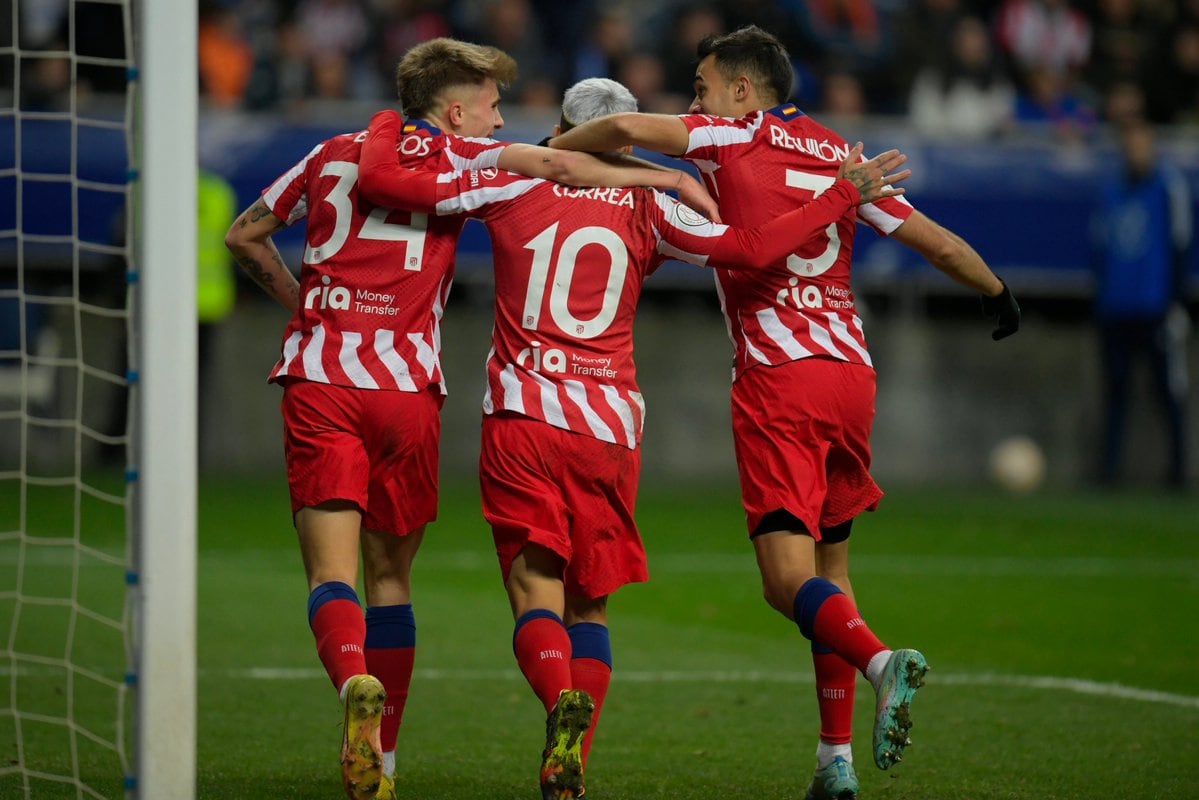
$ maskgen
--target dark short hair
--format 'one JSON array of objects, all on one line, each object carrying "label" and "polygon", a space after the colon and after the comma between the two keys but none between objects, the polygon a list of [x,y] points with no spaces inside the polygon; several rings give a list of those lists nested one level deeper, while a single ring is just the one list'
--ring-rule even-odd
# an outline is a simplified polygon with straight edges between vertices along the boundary
[{"label": "dark short hair", "polygon": [[794,78],[792,64],[787,50],[775,36],[755,25],[748,25],[729,33],[707,35],[697,45],[697,56],[700,61],[710,55],[714,55],[717,68],[728,81],[742,74],[750,78],[759,94],[772,96],[777,104],[790,98]]}]

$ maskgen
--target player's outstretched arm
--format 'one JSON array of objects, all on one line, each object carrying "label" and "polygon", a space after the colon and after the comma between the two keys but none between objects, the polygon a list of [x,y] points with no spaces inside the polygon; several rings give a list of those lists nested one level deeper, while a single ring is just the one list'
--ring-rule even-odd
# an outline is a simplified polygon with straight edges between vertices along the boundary
[{"label": "player's outstretched arm", "polygon": [[[473,211],[468,193],[469,185],[459,174],[411,170],[400,165],[396,153],[402,120],[394,110],[382,110],[373,116],[360,154],[358,185],[360,195],[373,204],[422,212],[449,214]],[[678,191],[682,199],[710,218],[719,220],[717,205],[705,188],[687,173],[636,159],[607,159],[580,152],[560,151],[535,145],[511,144],[497,149],[495,166],[510,172],[572,185],[618,187],[644,186]]]},{"label": "player's outstretched arm", "polygon": [[630,145],[641,147],[668,155],[678,156],[688,151],[689,133],[685,123],[678,116],[632,112],[623,112],[590,120],[550,140],[549,147],[556,149],[575,150],[595,153],[611,151]]},{"label": "player's outstretched arm", "polygon": [[239,265],[255,282],[289,311],[294,313],[299,305],[299,282],[286,265],[271,237],[274,232],[285,227],[285,222],[277,217],[267,206],[264,199],[260,198],[235,220],[225,237],[225,243]]},{"label": "player's outstretched arm", "polygon": [[984,314],[995,321],[996,326],[991,337],[996,341],[1017,332],[1021,317],[1019,306],[1006,285],[991,269],[969,243],[956,234],[920,212],[916,211],[892,233],[891,237],[919,253],[934,266],[959,283],[981,293]]}]

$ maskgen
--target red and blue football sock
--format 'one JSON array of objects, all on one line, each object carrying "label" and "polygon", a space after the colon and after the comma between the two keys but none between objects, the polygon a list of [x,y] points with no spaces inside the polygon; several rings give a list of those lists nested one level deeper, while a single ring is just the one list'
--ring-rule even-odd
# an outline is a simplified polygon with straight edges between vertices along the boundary
[{"label": "red and blue football sock", "polygon": [[796,595],[793,605],[794,618],[802,634],[811,641],[826,646],[865,675],[872,657],[887,649],[866,624],[852,600],[830,581],[821,577],[813,577],[802,585]]},{"label": "red and blue football sock", "polygon": [[835,755],[841,755],[849,760],[849,745],[852,740],[852,726],[856,684],[858,672],[854,666],[823,644],[812,642],[812,653],[819,712],[821,722],[820,742],[827,745],[845,745],[844,749],[835,751],[831,748],[821,748],[828,751],[828,760],[818,765],[822,768],[830,763]]},{"label": "red and blue football sock", "polygon": [[513,637],[513,649],[518,665],[534,692],[545,707],[547,714],[553,709],[561,691],[572,688],[572,679],[570,666],[571,650],[571,641],[559,615],[547,609],[534,609],[525,613],[516,621]]},{"label": "red and blue football sock", "polygon": [[387,693],[380,730],[381,744],[385,759],[385,771],[394,775],[394,752],[413,673],[416,641],[416,623],[411,603],[386,606],[368,606],[366,611],[365,658],[368,671],[381,681]]},{"label": "red and blue football sock", "polygon": [[354,588],[342,582],[322,583],[311,592],[308,602],[309,623],[315,637],[318,655],[335,688],[340,692],[350,678],[367,672],[364,650],[366,627],[363,611]]},{"label": "red and blue football sock", "polygon": [[612,669],[612,657],[609,630],[605,625],[589,622],[578,622],[567,628],[572,648],[570,666],[573,688],[588,691],[595,703],[591,726],[586,733],[581,751],[583,761],[586,765],[603,704],[610,684]]}]

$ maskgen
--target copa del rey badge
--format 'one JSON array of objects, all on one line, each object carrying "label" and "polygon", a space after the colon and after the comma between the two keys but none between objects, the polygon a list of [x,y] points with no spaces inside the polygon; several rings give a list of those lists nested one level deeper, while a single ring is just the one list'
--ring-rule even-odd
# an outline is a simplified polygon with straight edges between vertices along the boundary
[{"label": "copa del rey badge", "polygon": [[679,222],[684,225],[692,227],[697,227],[709,224],[710,221],[699,213],[688,206],[680,203],[676,207],[676,215]]}]

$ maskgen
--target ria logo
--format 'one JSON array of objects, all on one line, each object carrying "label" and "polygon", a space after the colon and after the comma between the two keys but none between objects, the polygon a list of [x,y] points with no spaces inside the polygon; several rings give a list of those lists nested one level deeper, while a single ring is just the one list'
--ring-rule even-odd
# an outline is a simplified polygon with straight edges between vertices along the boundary
[{"label": "ria logo", "polygon": [[562,373],[566,371],[567,361],[565,353],[561,349],[550,348],[542,352],[540,341],[530,341],[531,346],[521,350],[517,356],[516,363],[520,366],[536,372]]},{"label": "ria logo", "polygon": [[305,298],[304,307],[308,309],[316,308],[325,309],[330,308],[345,310],[350,307],[351,297],[349,290],[343,287],[331,287],[331,278],[326,275],[321,278],[321,286],[315,287],[308,292]]},{"label": "ria logo", "polygon": [[777,294],[776,301],[779,305],[786,306],[792,304],[797,308],[822,308],[824,304],[822,296],[818,287],[810,284],[805,286],[802,290],[798,287],[799,279],[793,276],[788,282],[790,288],[781,289]]}]

